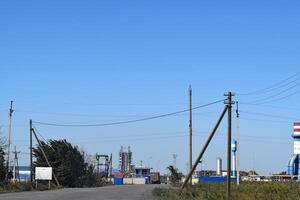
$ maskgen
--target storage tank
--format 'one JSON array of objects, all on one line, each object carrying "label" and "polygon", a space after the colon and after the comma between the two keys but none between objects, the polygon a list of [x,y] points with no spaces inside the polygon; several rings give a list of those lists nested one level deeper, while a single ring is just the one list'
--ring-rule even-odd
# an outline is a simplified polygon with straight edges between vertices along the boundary
[{"label": "storage tank", "polygon": [[222,174],[222,158],[218,157],[217,160],[217,168],[216,173],[217,171],[217,176],[221,176]]}]

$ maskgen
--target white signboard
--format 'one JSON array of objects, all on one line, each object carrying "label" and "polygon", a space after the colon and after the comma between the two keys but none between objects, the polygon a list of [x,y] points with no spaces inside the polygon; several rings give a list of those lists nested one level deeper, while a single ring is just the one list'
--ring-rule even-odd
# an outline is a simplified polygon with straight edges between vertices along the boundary
[{"label": "white signboard", "polygon": [[294,141],[294,154],[300,154],[300,141]]},{"label": "white signboard", "polygon": [[35,170],[35,179],[38,180],[52,180],[52,167],[36,167]]}]

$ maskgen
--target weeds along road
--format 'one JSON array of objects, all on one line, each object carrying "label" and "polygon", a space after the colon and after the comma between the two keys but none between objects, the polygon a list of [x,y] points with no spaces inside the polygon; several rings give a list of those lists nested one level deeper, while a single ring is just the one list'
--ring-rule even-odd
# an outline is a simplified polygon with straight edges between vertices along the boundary
[{"label": "weeds along road", "polygon": [[10,193],[0,194],[0,199],[3,200],[154,200],[154,197],[152,195],[152,191],[155,187],[159,187],[159,185],[122,185],[120,186],[110,186],[95,188],[71,188],[58,190],[46,191],[35,191],[14,193]]}]

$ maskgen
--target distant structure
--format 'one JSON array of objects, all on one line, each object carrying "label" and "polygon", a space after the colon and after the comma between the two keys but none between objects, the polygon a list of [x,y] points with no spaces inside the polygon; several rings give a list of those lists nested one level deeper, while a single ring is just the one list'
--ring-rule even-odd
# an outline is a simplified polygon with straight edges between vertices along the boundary
[{"label": "distant structure", "polygon": [[222,158],[220,157],[218,157],[217,160],[216,175],[218,176],[222,176]]},{"label": "distant structure", "polygon": [[119,168],[122,173],[131,171],[132,167],[132,152],[130,148],[130,146],[128,146],[127,151],[122,145],[119,153]]},{"label": "distant structure", "polygon": [[17,168],[16,166],[16,171],[18,171],[18,173],[16,175],[16,179],[20,181],[27,182],[25,181],[30,181],[30,175],[31,171],[29,166],[18,166]]},{"label": "distant structure", "polygon": [[176,160],[178,156],[177,154],[172,154],[173,158],[173,165],[174,169],[177,169],[176,162]]},{"label": "distant structure", "polygon": [[[293,128],[293,134],[292,136],[294,140],[294,150],[292,158],[289,160],[288,165],[288,171],[287,169],[288,175],[294,175],[298,176],[299,174],[299,165],[300,157],[299,159],[300,153],[300,122],[295,122]],[[297,177],[296,179],[298,179]]]},{"label": "distant structure", "polygon": [[142,161],[141,160],[140,166],[135,166],[134,170],[135,172],[135,177],[142,178],[146,179],[145,180],[145,182],[147,185],[150,181],[151,169],[152,168],[144,166]]}]

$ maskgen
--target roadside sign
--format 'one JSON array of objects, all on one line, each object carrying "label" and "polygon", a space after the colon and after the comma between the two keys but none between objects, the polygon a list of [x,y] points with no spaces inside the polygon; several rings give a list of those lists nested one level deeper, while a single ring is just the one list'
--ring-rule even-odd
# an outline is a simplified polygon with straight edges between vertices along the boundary
[{"label": "roadside sign", "polygon": [[36,167],[35,170],[35,179],[38,180],[52,180],[52,167]]}]

